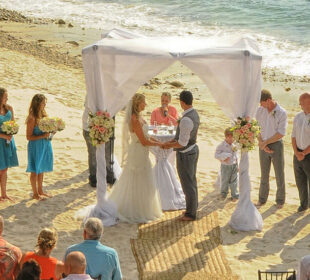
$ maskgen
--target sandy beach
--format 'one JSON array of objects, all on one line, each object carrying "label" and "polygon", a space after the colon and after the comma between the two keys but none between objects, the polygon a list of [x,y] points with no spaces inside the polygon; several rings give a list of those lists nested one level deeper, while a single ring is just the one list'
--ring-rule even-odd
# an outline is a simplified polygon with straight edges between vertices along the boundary
[{"label": "sandy beach", "polygon": [[[0,213],[5,219],[4,238],[25,251],[34,250],[38,233],[42,227],[55,227],[60,235],[57,247],[53,252],[53,256],[62,259],[67,246],[82,241],[81,221],[75,218],[76,210],[96,202],[96,190],[88,186],[87,152],[82,133],[82,116],[84,99],[86,92],[83,70],[81,64],[81,52],[82,48],[100,39],[101,31],[81,28],[70,22],[61,25],[55,20],[25,18],[19,14],[0,9],[0,87],[7,88],[9,97],[8,103],[13,106],[16,119],[20,126],[20,131],[15,137],[18,152],[19,166],[8,170],[7,193],[14,199],[13,203],[8,201],[0,203]],[[264,219],[263,232],[238,232],[231,229],[227,224],[236,204],[229,201],[218,200],[218,192],[213,185],[216,180],[220,164],[214,157],[215,148],[223,139],[223,128],[229,126],[230,121],[219,108],[207,87],[191,70],[180,64],[176,63],[140,88],[138,92],[145,93],[148,105],[144,117],[149,122],[151,111],[159,105],[161,92],[169,91],[175,98],[182,89],[188,89],[192,91],[196,100],[194,104],[201,116],[201,124],[198,139],[200,154],[198,165],[198,180],[200,207],[209,209],[218,213],[225,254],[234,273],[247,280],[257,279],[257,270],[286,270],[296,267],[300,258],[309,253],[310,235],[310,212],[296,213],[299,205],[299,199],[293,172],[291,140],[292,122],[296,113],[300,111],[298,96],[302,93],[310,90],[310,77],[297,77],[287,75],[276,69],[263,69],[263,88],[269,89],[278,103],[288,111],[288,125],[287,134],[284,138],[285,150],[286,203],[283,209],[278,210],[275,205],[276,184],[273,169],[271,173],[271,188],[268,203],[259,209]],[[25,171],[27,164],[27,146],[25,121],[32,96],[37,93],[44,93],[48,100],[46,110],[49,115],[63,118],[66,123],[66,129],[56,134],[52,142],[54,154],[54,171],[45,175],[45,187],[54,197],[40,202],[31,199],[32,193],[28,175]],[[115,226],[106,228],[101,242],[109,246],[115,248],[119,255],[124,279],[131,280],[138,279],[137,266],[131,250],[130,238],[137,238],[137,225],[121,223]],[[251,198],[253,202],[257,202],[260,176],[258,149],[250,152],[250,175],[252,186]],[[121,159],[121,129],[124,112],[119,112],[116,117],[116,136],[115,151],[117,159]],[[174,81],[180,81],[184,86],[176,87],[170,84]],[[181,112],[178,102],[174,97],[172,104]]]}]

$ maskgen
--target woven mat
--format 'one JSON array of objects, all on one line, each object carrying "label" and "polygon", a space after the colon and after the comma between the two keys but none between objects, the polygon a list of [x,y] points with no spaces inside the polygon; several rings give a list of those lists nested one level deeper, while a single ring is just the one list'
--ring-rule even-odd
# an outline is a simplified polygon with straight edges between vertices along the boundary
[{"label": "woven mat", "polygon": [[148,224],[141,224],[139,227],[139,239],[131,239],[131,245],[136,260],[140,278],[140,280],[155,280],[206,279],[214,280],[239,279],[237,276],[233,276],[230,268],[224,254],[221,243],[220,229],[218,223],[218,218],[215,212],[203,217],[200,212],[197,220],[193,222],[182,222],[177,219],[181,214],[181,210],[172,212],[166,212],[162,219]]},{"label": "woven mat", "polygon": [[217,243],[222,243],[218,218],[217,212],[212,212],[211,214],[202,216],[204,215],[199,211],[197,215],[197,220],[194,222],[182,222],[177,219],[182,215],[182,211],[172,211],[168,212],[165,212],[163,218],[154,222],[146,224],[140,224],[139,229],[138,238],[149,239],[157,239],[161,238],[164,239],[183,236],[194,235],[201,237],[209,236],[210,239],[216,239]]}]

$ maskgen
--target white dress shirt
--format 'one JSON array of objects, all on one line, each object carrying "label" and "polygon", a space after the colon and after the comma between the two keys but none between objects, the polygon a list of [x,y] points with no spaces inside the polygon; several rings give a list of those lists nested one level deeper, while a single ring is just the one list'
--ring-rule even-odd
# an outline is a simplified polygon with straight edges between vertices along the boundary
[{"label": "white dress shirt", "polygon": [[[215,154],[215,158],[221,161],[221,164],[228,165],[232,165],[237,163],[238,161],[237,152],[232,149],[233,147],[234,146],[229,144],[224,140],[222,143],[217,146]],[[225,162],[223,161],[229,157],[231,159],[227,162]]]},{"label": "white dress shirt", "polygon": [[256,118],[261,128],[260,134],[263,141],[265,141],[273,136],[277,133],[281,133],[279,134],[284,135],[286,134],[287,122],[287,114],[285,110],[280,105],[276,104],[276,107],[270,112],[265,108],[261,106],[258,109],[256,114]]},{"label": "white dress shirt", "polygon": [[296,144],[299,149],[304,150],[310,145],[310,113],[306,115],[304,112],[299,112],[295,117],[293,123],[292,138],[296,138]]},{"label": "white dress shirt", "polygon": [[[194,124],[192,120],[188,117],[183,117],[180,122],[179,125],[180,132],[178,142],[181,145],[185,147],[188,143],[190,138],[190,134],[194,126]],[[194,144],[192,145],[186,149],[179,152],[184,153],[189,151],[197,144]],[[182,115],[183,116],[187,113],[195,109],[191,107],[183,112]]]},{"label": "white dress shirt", "polygon": [[70,274],[66,277],[61,279],[64,280],[93,280],[93,278],[92,278],[87,274]]}]

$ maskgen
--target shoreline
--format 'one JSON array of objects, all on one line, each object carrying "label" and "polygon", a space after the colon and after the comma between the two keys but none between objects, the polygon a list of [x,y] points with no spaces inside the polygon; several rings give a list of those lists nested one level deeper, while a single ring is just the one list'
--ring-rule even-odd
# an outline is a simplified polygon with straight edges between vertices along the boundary
[{"label": "shoreline", "polygon": [[[86,147],[81,131],[81,118],[86,91],[83,70],[81,64],[81,48],[100,39],[101,31],[83,29],[72,23],[73,27],[68,27],[69,23],[61,27],[52,20],[31,21],[12,12],[16,18],[24,22],[0,21],[0,66],[1,86],[8,89],[9,99],[8,103],[13,105],[17,121],[21,124],[20,133],[15,136],[20,166],[9,170],[8,175],[8,194],[15,199],[14,203],[7,202],[0,204],[1,214],[6,219],[5,238],[25,251],[33,249],[40,229],[45,226],[52,226],[57,229],[59,236],[58,246],[53,252],[53,256],[62,259],[65,250],[68,246],[82,241],[81,221],[74,218],[77,210],[96,201],[96,192],[87,184],[87,154]],[[236,205],[228,201],[220,201],[213,186],[217,176],[219,162],[214,159],[214,151],[217,144],[223,140],[223,128],[231,123],[217,105],[206,85],[189,69],[177,62],[168,68],[138,90],[146,94],[148,105],[145,115],[149,119],[152,109],[159,105],[159,96],[162,91],[169,91],[174,98],[183,88],[191,88],[195,96],[197,109],[201,115],[201,125],[198,138],[201,151],[198,167],[199,199],[201,207],[207,207],[212,211],[218,211],[224,251],[232,270],[246,280],[257,279],[257,269],[285,270],[295,268],[300,258],[308,253],[310,218],[307,211],[304,215],[296,213],[299,200],[292,167],[292,149],[290,143],[290,136],[293,118],[300,109],[298,102],[298,95],[305,91],[310,91],[310,77],[289,76],[274,69],[263,69],[263,87],[270,89],[274,96],[288,112],[289,122],[287,133],[284,139],[285,147],[287,198],[285,207],[277,212],[274,202],[276,188],[274,175],[272,170],[270,197],[266,205],[259,209],[264,219],[264,227],[262,232],[234,232],[227,224]],[[47,112],[63,118],[69,126],[53,138],[54,159],[54,172],[46,174],[44,181],[47,189],[53,194],[53,198],[39,203],[30,199],[31,188],[26,171],[27,153],[27,142],[25,138],[25,118],[30,100],[34,93],[43,93],[48,97]],[[113,227],[105,228],[105,232],[101,241],[108,246],[114,247],[119,253],[124,279],[138,279],[136,263],[130,248],[130,238],[137,238],[137,225],[121,223]],[[257,149],[249,154],[252,189],[252,202],[257,201],[260,173]],[[120,112],[116,119],[116,137],[115,150],[118,160],[121,154],[121,129],[124,112]],[[172,81],[181,81],[183,85],[180,89],[171,85]],[[172,103],[180,110],[178,101],[174,99]]]}]

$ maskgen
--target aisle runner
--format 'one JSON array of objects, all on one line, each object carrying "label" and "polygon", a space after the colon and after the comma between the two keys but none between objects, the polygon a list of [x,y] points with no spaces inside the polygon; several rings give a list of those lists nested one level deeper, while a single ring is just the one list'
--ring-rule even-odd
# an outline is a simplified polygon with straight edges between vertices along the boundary
[{"label": "aisle runner", "polygon": [[141,280],[155,280],[206,279],[218,280],[223,279],[240,279],[236,276],[233,276],[224,254],[221,244],[220,227],[219,229],[217,213],[214,212],[206,216],[202,216],[199,212],[198,219],[193,222],[182,222],[177,219],[183,211],[174,211],[172,212],[165,212],[164,217],[160,220],[152,223],[140,225],[138,239],[131,239],[132,248],[136,261]]}]

